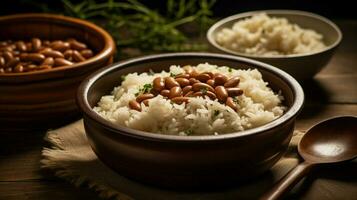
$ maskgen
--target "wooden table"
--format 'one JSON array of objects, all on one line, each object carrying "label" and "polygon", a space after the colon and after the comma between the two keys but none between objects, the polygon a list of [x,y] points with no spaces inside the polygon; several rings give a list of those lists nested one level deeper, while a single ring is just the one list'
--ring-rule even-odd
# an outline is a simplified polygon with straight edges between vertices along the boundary
[{"label": "wooden table", "polygon": [[[41,170],[39,162],[41,158],[41,152],[42,148],[45,144],[44,138],[45,132],[29,133],[10,133],[2,132],[0,135],[0,200],[5,199],[9,200],[14,199],[43,199],[60,200],[65,199],[69,200],[74,199],[98,199],[97,195],[89,189],[83,188],[77,188],[67,182],[55,177],[51,172]],[[302,83],[306,94],[306,104],[297,121],[296,128],[300,130],[305,130],[315,123],[327,118],[334,116],[347,114],[357,116],[357,21],[341,20],[336,20],[344,35],[342,43],[336,54],[327,67],[317,75],[314,80]],[[322,197],[325,199],[341,199],[343,195],[335,192],[337,182],[342,188],[338,188],[341,193],[349,193],[349,190],[344,190],[343,184],[354,188],[356,194],[347,194],[350,198],[345,199],[357,199],[357,166],[354,171],[343,170],[343,172],[329,168],[324,174],[335,174],[327,177],[318,173],[311,176],[303,182],[306,187],[295,196],[299,199],[318,199]],[[325,178],[329,178],[332,182],[323,187],[323,191],[318,191],[322,196],[318,196],[308,187]]]}]

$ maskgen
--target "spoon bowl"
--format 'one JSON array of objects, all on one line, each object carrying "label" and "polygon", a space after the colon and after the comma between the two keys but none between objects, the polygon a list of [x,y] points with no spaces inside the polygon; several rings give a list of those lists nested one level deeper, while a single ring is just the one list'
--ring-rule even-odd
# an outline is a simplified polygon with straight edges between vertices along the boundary
[{"label": "spoon bowl", "polygon": [[314,126],[307,131],[301,140],[298,146],[298,151],[299,153],[305,161],[301,163],[292,170],[286,175],[267,193],[260,199],[265,200],[274,200],[279,199],[311,170],[324,164],[331,163],[335,163],[352,160],[357,157],[357,117],[349,116],[342,116],[340,117],[332,118],[322,122]]},{"label": "spoon bowl", "polygon": [[356,158],[357,154],[357,118],[352,116],[344,116],[326,120],[311,128],[307,132],[301,140],[298,146],[298,150],[299,154],[303,157],[305,161],[312,163],[329,163],[340,162]]}]

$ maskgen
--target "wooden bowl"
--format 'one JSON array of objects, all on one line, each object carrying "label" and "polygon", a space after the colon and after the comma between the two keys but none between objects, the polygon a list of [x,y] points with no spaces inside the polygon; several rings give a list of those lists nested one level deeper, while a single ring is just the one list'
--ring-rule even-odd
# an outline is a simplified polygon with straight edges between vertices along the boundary
[{"label": "wooden bowl", "polygon": [[77,63],[70,66],[56,68],[48,70],[19,73],[0,74],[0,129],[40,129],[52,127],[62,124],[78,116],[78,110],[75,103],[75,94],[77,87],[86,76],[97,69],[112,63],[113,55],[115,51],[115,44],[111,36],[101,28],[92,23],[82,20],[58,15],[46,14],[20,14],[0,17],[0,40],[12,39],[15,40],[28,40],[35,37],[52,40],[58,39],[75,38],[86,43],[91,48],[95,51],[95,56],[83,62]]},{"label": "wooden bowl", "polygon": [[[254,11],[242,13],[225,18],[215,23],[207,32],[207,39],[216,52],[225,53],[249,58],[270,64],[287,72],[295,78],[299,80],[304,80],[313,78],[327,64],[334,54],[342,39],[342,33],[336,24],[326,18],[313,13],[303,11],[291,10],[261,10],[259,11]],[[226,48],[218,44],[215,39],[215,35],[224,28],[230,28],[238,21],[250,17],[255,14],[264,12],[270,16],[279,17],[288,19],[290,23],[298,24],[300,27],[314,30],[323,35],[323,40],[326,45],[326,48],[316,52],[300,54],[265,56],[255,55],[237,52]]]},{"label": "wooden bowl", "polygon": [[[92,147],[99,158],[107,165],[121,174],[136,180],[166,187],[192,187],[208,185],[213,186],[230,183],[235,183],[239,180],[250,178],[264,172],[277,162],[287,149],[294,127],[295,118],[303,106],[304,96],[303,90],[296,80],[286,73],[270,65],[244,58],[226,55],[203,53],[175,53],[173,54],[163,54],[134,59],[126,62],[116,64],[96,72],[84,80],[78,90],[77,101],[84,115],[84,123],[87,136]],[[111,123],[100,116],[92,109],[98,102],[102,96],[110,93],[114,87],[121,84],[120,76],[135,72],[148,72],[151,68],[155,73],[164,70],[168,70],[170,65],[195,65],[206,62],[212,64],[228,66],[241,69],[256,68],[261,72],[265,81],[269,82],[269,86],[276,91],[281,91],[285,99],[284,104],[289,108],[281,117],[265,125],[244,131],[227,134],[202,136],[179,136],[159,134],[140,131]]]}]

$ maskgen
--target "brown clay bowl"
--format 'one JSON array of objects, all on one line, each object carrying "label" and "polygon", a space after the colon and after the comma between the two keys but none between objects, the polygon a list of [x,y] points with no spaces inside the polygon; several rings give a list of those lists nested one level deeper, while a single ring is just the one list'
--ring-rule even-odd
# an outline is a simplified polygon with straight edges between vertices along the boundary
[{"label": "brown clay bowl", "polygon": [[[156,55],[139,58],[109,66],[96,72],[84,80],[78,89],[77,100],[84,115],[85,130],[91,146],[99,158],[112,169],[123,175],[139,181],[167,187],[191,187],[207,185],[212,186],[235,182],[239,180],[253,177],[266,171],[279,160],[287,148],[292,135],[296,116],[303,106],[304,96],[303,90],[296,80],[286,73],[270,65],[244,58],[220,54],[198,53],[174,53]],[[105,120],[92,110],[102,96],[110,93],[114,87],[120,85],[121,81],[120,77],[129,73],[138,72],[138,73],[147,72],[151,69],[156,72],[168,69],[170,65],[194,65],[205,62],[212,64],[223,65],[241,69],[256,68],[262,73],[263,77],[275,91],[281,91],[285,99],[284,103],[288,108],[285,114],[279,118],[265,125],[245,131],[215,136],[178,136],[158,134],[140,131],[117,125]]]},{"label": "brown clay bowl", "polygon": [[[342,39],[342,33],[336,24],[326,18],[313,13],[295,10],[257,10],[259,11],[254,11],[242,13],[225,18],[215,23],[207,32],[207,39],[216,52],[225,53],[249,58],[270,64],[287,72],[298,80],[304,80],[313,78],[330,60],[334,54]],[[266,13],[270,16],[287,18],[289,22],[297,24],[301,27],[311,29],[316,31],[323,35],[323,40],[326,45],[326,48],[316,52],[300,54],[286,55],[262,56],[237,52],[226,48],[218,44],[214,38],[216,34],[224,28],[231,28],[234,23],[238,21],[252,16],[253,15],[262,12]]]},{"label": "brown clay bowl", "polygon": [[20,14],[0,17],[0,40],[5,40],[9,39],[18,40],[28,40],[34,37],[53,40],[58,39],[64,39],[72,37],[84,42],[95,51],[95,56],[85,61],[69,66],[56,68],[49,70],[37,71],[22,73],[0,74],[0,129],[7,129],[11,130],[20,129],[40,129],[53,127],[64,123],[79,115],[78,109],[75,102],[75,95],[77,87],[80,83],[87,75],[100,68],[112,63],[113,55],[115,51],[115,45],[111,36],[101,28],[92,23],[82,20],[58,15],[44,14]]}]

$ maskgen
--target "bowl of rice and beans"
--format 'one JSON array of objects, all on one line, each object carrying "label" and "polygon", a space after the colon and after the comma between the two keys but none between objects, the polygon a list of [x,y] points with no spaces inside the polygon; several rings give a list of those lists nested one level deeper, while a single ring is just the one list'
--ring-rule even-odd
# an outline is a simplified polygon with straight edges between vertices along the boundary
[{"label": "bowl of rice and beans", "polygon": [[282,155],[286,149],[291,138],[296,116],[302,108],[304,97],[303,91],[295,79],[283,71],[266,64],[237,56],[203,53],[175,53],[143,57],[112,65],[93,74],[82,83],[77,94],[77,102],[84,115],[84,124],[89,141],[94,151],[103,162],[121,174],[140,181],[167,187],[191,187],[207,185],[220,185],[255,176],[269,169]]},{"label": "bowl of rice and beans", "polygon": [[298,80],[309,79],[315,75],[328,63],[342,39],[342,34],[338,26],[328,19],[318,15],[304,11],[288,10],[265,10],[261,11],[255,11],[238,14],[223,19],[215,23],[207,32],[207,39],[215,51],[250,58],[270,64],[287,72]]}]

